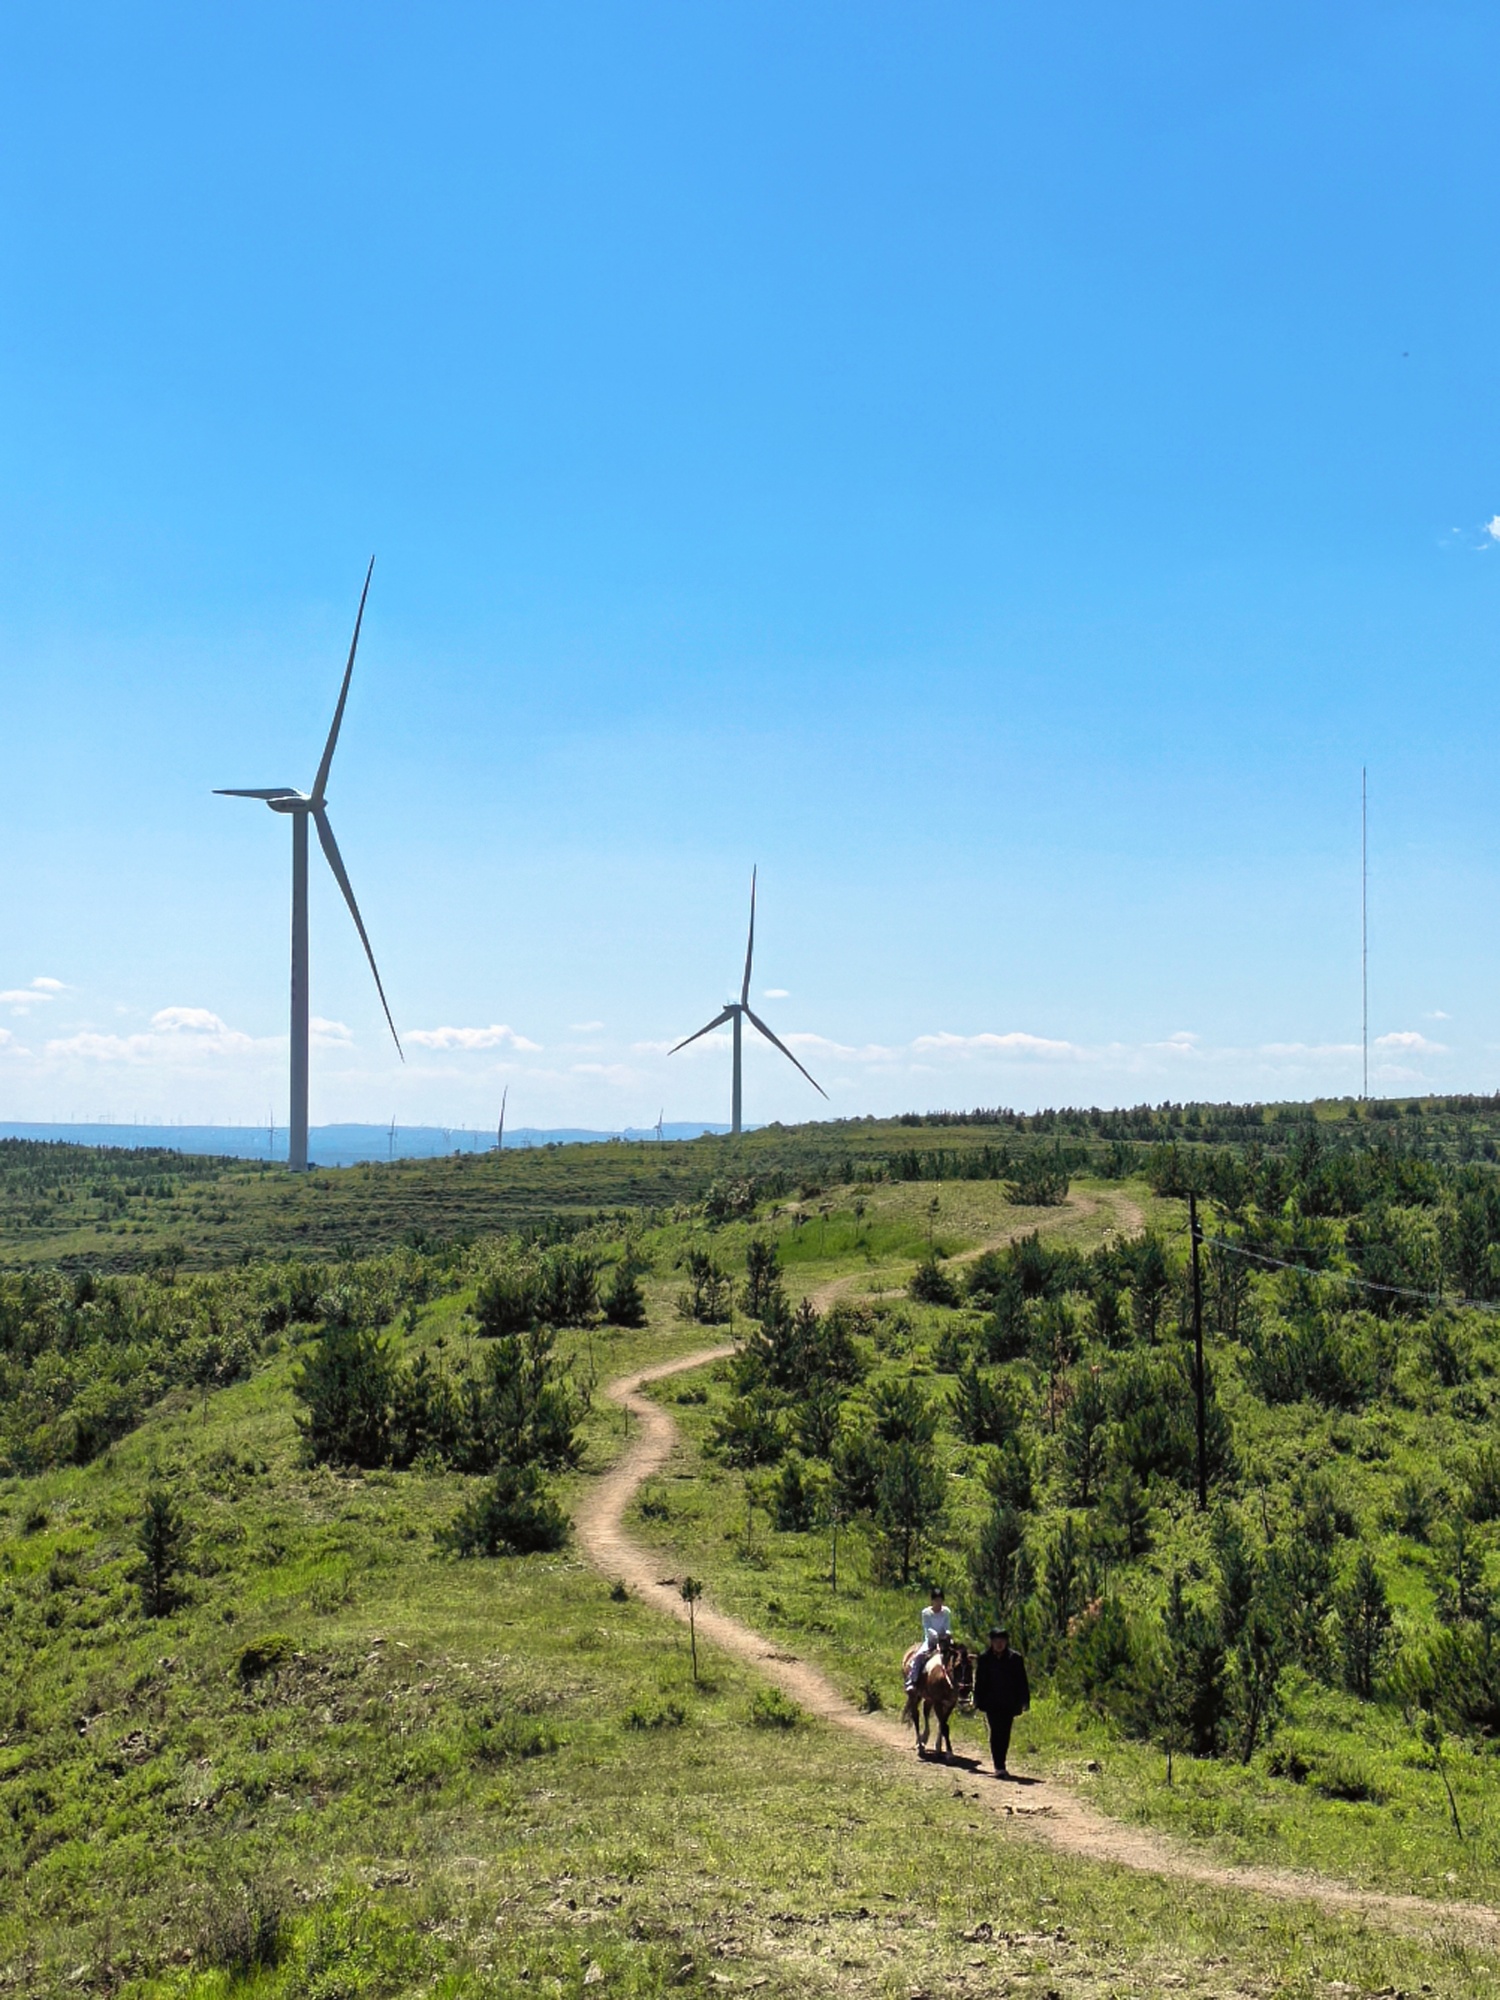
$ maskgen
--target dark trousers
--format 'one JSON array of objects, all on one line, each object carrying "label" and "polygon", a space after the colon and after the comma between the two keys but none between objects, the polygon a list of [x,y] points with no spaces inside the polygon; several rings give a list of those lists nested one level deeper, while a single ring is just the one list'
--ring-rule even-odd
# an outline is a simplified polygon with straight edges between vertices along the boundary
[{"label": "dark trousers", "polygon": [[991,1753],[994,1767],[998,1772],[1006,1766],[1014,1719],[1012,1715],[992,1712],[987,1713]]}]

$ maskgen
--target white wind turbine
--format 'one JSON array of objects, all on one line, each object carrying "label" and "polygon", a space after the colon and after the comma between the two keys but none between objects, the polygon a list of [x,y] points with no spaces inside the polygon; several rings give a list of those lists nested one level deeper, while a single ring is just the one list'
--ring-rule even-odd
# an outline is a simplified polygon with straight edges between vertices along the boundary
[{"label": "white wind turbine", "polygon": [[344,712],[374,563],[372,556],[364,584],[336,710],[310,794],[287,786],[254,789],[220,788],[215,795],[259,799],[273,810],[293,818],[293,858],[289,1168],[293,1171],[307,1170],[308,1136],[309,1024],[308,820],[313,819],[326,858],[351,913],[367,957],[398,1054],[405,1061],[372,950],[326,811],[326,786]]},{"label": "white wind turbine", "polygon": [[753,953],[757,870],[753,868],[749,931],[743,981],[740,1000],[726,1003],[722,1011],[710,1022],[675,1046],[669,1053],[674,1053],[728,1021],[733,1023],[732,1135],[739,1136],[742,1128],[742,1023],[745,1018],[794,1065],[826,1100],[827,1094],[805,1068],[748,1005]]}]

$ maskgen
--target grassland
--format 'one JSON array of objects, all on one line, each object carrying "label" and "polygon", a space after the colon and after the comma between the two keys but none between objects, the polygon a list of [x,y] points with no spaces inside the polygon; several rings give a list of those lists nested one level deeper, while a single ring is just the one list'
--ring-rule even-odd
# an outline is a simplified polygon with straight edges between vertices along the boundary
[{"label": "grassland", "polygon": [[[456,1563],[434,1541],[475,1482],[437,1468],[349,1473],[304,1463],[289,1384],[308,1330],[293,1324],[260,1339],[241,1380],[175,1387],[101,1456],[0,1483],[0,1992],[300,1996],[704,1991],[1081,1995],[1486,1991],[1497,1972],[1493,1949],[1450,1921],[1408,1936],[1348,1914],[1062,1858],[978,1810],[966,1776],[940,1794],[873,1750],[765,1703],[754,1671],[710,1650],[695,1684],[683,1635],[565,1553]],[[534,1220],[550,1190],[584,1246],[618,1256],[624,1230],[644,1270],[648,1325],[567,1334],[579,1376],[599,1382],[713,1338],[678,1315],[691,1250],[738,1269],[752,1235],[774,1239],[791,1294],[850,1298],[869,1310],[863,1398],[886,1376],[948,1398],[954,1384],[937,1362],[975,1313],[909,1301],[906,1281],[932,1247],[956,1260],[1023,1228],[1082,1249],[1152,1224],[1180,1249],[1181,1204],[1136,1180],[1077,1181],[1066,1210],[1018,1210],[995,1181],[837,1179],[851,1143],[841,1127],[798,1150],[784,1134],[762,1141],[784,1191],[715,1223],[700,1201],[745,1161],[714,1140],[662,1152],[689,1156],[669,1203],[633,1199],[620,1148],[581,1148],[536,1164]],[[1464,1840],[1397,1704],[1360,1703],[1317,1680],[1294,1677],[1279,1740],[1301,1746],[1312,1781],[1274,1776],[1268,1760],[1181,1759],[1169,1791],[1159,1756],[1047,1681],[1018,1739],[1020,1760],[1084,1791],[1111,1813],[1180,1832],[1224,1859],[1269,1861],[1447,1898],[1497,1900],[1489,1754],[1481,1740],[1449,1747]],[[729,1384],[713,1370],[666,1390],[683,1443],[634,1514],[634,1533],[707,1581],[710,1600],[823,1665],[856,1701],[870,1684],[889,1703],[914,1597],[882,1580],[871,1529],[847,1528],[832,1589],[827,1530],[783,1534],[771,1525],[764,1469],[736,1470],[710,1449]],[[1490,1352],[1484,1330],[1472,1332],[1466,1401],[1427,1382],[1411,1353],[1403,1391],[1358,1414],[1259,1402],[1218,1355],[1249,1503],[1281,1508],[1304,1463],[1330,1468],[1377,1547],[1413,1633],[1432,1618],[1435,1554],[1388,1524],[1392,1497],[1410,1477],[1447,1485],[1489,1421]],[[191,1524],[185,1602],[163,1620],[144,1619],[132,1579],[143,1493],[165,1482]],[[233,1263],[244,1216],[272,1216],[287,1184],[238,1169],[205,1178],[194,1258]],[[472,1349],[472,1274],[460,1269],[389,1338],[404,1351],[452,1357]],[[929,1553],[957,1585],[984,1495],[980,1457],[947,1441],[950,1518]],[[1130,1583],[1143,1603],[1173,1559],[1211,1564],[1202,1522],[1180,1493],[1156,1494],[1153,1553]],[[423,1163],[434,1237],[486,1228],[445,1205],[485,1186],[479,1162]],[[285,1194],[290,1217],[329,1212],[297,1247],[338,1240],[337,1202],[358,1213],[361,1176],[351,1171]],[[622,1445],[619,1414],[595,1396],[582,1466],[559,1489],[576,1505]],[[1371,1781],[1381,1803],[1337,1801],[1316,1789],[1317,1758],[1332,1744]],[[40,1262],[66,1239],[38,1221],[5,1240],[12,1262]],[[254,1918],[281,1935],[275,1964],[235,1971]],[[935,1135],[955,1151],[996,1135],[963,1128]],[[1035,1532],[1044,1541],[1063,1501],[1044,1491]],[[870,1134],[870,1162],[912,1129]],[[391,1212],[358,1241],[399,1237]],[[193,1219],[146,1212],[163,1236]],[[86,1227],[66,1255],[99,1252]]]},{"label": "grassland", "polygon": [[510,1230],[578,1226],[600,1215],[663,1217],[719,1188],[751,1182],[763,1193],[820,1200],[819,1190],[885,1176],[956,1181],[991,1158],[1062,1154],[1075,1172],[1139,1173],[1164,1145],[1293,1147],[1311,1129],[1333,1144],[1394,1134],[1432,1157],[1459,1162],[1500,1157],[1500,1099],[1469,1098],[1369,1104],[1339,1099],[1310,1105],[1232,1107],[1170,1106],[1123,1112],[982,1113],[765,1128],[734,1139],[710,1135],[691,1142],[614,1142],[375,1164],[295,1178],[267,1164],[0,1140],[0,1268],[43,1265],[108,1272],[217,1269],[260,1258],[348,1259],[408,1244],[458,1244]]}]

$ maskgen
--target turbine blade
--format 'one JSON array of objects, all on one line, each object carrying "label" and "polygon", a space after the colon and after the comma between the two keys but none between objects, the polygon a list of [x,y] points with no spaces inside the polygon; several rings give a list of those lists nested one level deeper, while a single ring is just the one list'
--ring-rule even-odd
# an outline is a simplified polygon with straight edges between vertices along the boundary
[{"label": "turbine blade", "polygon": [[363,613],[373,570],[374,559],[372,555],[362,591],[345,671],[335,713],[314,784],[311,796],[316,805],[321,806],[341,724],[361,630]]},{"label": "turbine blade", "polygon": [[276,787],[274,788],[215,788],[213,795],[243,797],[267,801],[300,796],[294,787]]},{"label": "turbine blade", "polygon": [[384,992],[379,972],[348,876],[345,870],[327,814],[319,805],[313,812],[320,842],[331,869],[348,905],[369,962],[383,1009],[399,1055],[404,1063],[404,1054]]},{"label": "turbine blade", "polygon": [[742,994],[742,1004],[748,1006],[754,938],[754,933],[757,865],[752,871],[752,886],[749,929]]},{"label": "turbine blade", "polygon": [[669,1053],[674,1053],[712,1031],[733,1017],[733,1007],[726,1007],[722,1012],[707,1024],[675,1046]]},{"label": "turbine blade", "polygon": [[796,1057],[756,1015],[747,1006],[745,1010],[747,1017],[763,1036],[767,1039],[791,1061],[820,1094],[827,1098],[827,1094]]}]

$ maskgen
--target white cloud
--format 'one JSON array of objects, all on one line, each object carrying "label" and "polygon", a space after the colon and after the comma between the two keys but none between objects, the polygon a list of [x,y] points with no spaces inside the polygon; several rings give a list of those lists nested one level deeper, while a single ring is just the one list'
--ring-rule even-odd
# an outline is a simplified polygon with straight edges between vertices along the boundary
[{"label": "white cloud", "polygon": [[1489,538],[1491,542],[1500,542],[1500,514],[1496,514],[1484,527],[1484,532]]},{"label": "white cloud", "polygon": [[0,1004],[8,1005],[14,1015],[23,1015],[36,1005],[48,1003],[61,993],[67,990],[63,982],[44,976],[32,980],[27,987],[0,991]]},{"label": "white cloud", "polygon": [[788,989],[764,989],[762,997],[768,1000],[779,1000],[791,997]]},{"label": "white cloud", "polygon": [[1434,1043],[1415,1030],[1391,1032],[1376,1038],[1374,1046],[1379,1049],[1406,1054],[1447,1054],[1445,1045]]},{"label": "white cloud", "polygon": [[983,1033],[966,1036],[943,1032],[918,1036],[911,1045],[913,1053],[964,1056],[992,1055],[1019,1056],[1048,1060],[1074,1060],[1086,1058],[1087,1052],[1078,1045],[1066,1041],[1039,1037],[1020,1031],[1011,1031],[1003,1034]]},{"label": "white cloud", "polygon": [[605,1023],[599,1020],[594,1020],[570,1024],[570,1032],[581,1034],[595,1033],[603,1030]]},{"label": "white cloud", "polygon": [[259,1046],[252,1037],[231,1028],[209,1009],[169,1005],[152,1015],[149,1031],[124,1036],[84,1030],[69,1037],[48,1040],[44,1053],[49,1060],[80,1058],[88,1061],[179,1064],[185,1055],[189,1062],[205,1056],[249,1054]]},{"label": "white cloud", "polygon": [[211,1011],[200,1008],[173,1006],[158,1010],[151,1018],[151,1028],[159,1034],[182,1033],[223,1035],[231,1033],[224,1021]]},{"label": "white cloud", "polygon": [[352,1046],[354,1039],[353,1032],[349,1026],[341,1022],[313,1016],[309,1023],[312,1040],[320,1046]]},{"label": "white cloud", "polygon": [[1436,1009],[1427,1013],[1424,1017],[1431,1020],[1444,1021],[1451,1019],[1451,1015],[1445,1011],[1440,1009]]},{"label": "white cloud", "polygon": [[418,1046],[441,1050],[477,1051],[505,1046],[520,1052],[539,1052],[541,1045],[522,1036],[506,1025],[498,1024],[487,1027],[458,1027],[446,1026],[430,1030],[415,1030],[408,1033],[406,1040]]},{"label": "white cloud", "polygon": [[638,1081],[638,1073],[623,1064],[611,1064],[589,1062],[572,1064],[570,1072],[574,1076],[586,1077],[617,1085],[632,1085]]}]

